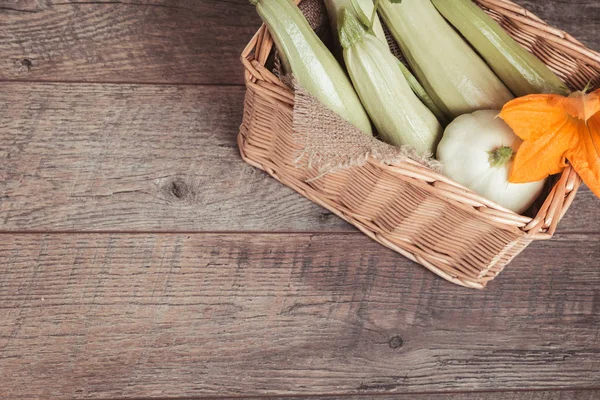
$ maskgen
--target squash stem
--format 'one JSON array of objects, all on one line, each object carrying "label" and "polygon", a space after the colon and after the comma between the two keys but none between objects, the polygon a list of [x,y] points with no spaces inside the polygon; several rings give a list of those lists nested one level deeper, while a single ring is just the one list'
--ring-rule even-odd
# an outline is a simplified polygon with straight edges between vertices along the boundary
[{"label": "squash stem", "polygon": [[498,168],[503,166],[507,163],[512,159],[514,154],[514,150],[509,146],[503,146],[489,152],[489,160],[490,166]]},{"label": "squash stem", "polygon": [[347,8],[341,8],[338,18],[339,34],[340,45],[345,49],[352,47],[358,42],[363,40],[368,31],[365,28],[355,16]]}]

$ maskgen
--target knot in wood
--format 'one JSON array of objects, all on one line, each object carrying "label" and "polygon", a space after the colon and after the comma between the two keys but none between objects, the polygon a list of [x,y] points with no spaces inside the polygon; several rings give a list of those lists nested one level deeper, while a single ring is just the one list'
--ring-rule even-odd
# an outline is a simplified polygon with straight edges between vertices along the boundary
[{"label": "knot in wood", "polygon": [[167,182],[166,182],[162,189],[164,195],[172,200],[180,201],[193,199],[194,195],[194,191],[190,184],[179,178],[176,178]]},{"label": "knot in wood", "polygon": [[389,344],[390,348],[395,349],[402,347],[404,343],[402,338],[399,336],[394,336],[389,340]]},{"label": "knot in wood", "polygon": [[33,64],[31,60],[27,58],[24,58],[19,60],[15,63],[17,68],[20,72],[29,72],[33,66]]}]

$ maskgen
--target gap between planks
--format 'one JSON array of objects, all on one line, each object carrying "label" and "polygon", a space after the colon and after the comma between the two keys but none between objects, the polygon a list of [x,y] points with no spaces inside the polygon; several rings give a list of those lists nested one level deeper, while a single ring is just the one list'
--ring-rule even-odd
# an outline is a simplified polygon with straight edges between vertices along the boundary
[{"label": "gap between planks", "polygon": [[0,79],[0,83],[19,84],[54,84],[77,85],[117,85],[156,86],[181,86],[204,87],[222,87],[226,88],[231,87],[245,87],[245,83],[206,83],[184,82],[170,82],[158,81],[154,82],[150,81],[96,81],[74,80],[53,80],[35,79],[31,80],[23,79]]},{"label": "gap between planks", "polygon": [[[91,230],[85,231],[68,230],[62,231],[37,231],[33,230],[15,231],[4,231],[0,230],[0,235],[299,235],[304,236],[327,235],[349,235],[364,236],[364,234],[358,231],[291,231],[199,231],[125,231],[115,230],[95,231]],[[568,232],[571,234],[586,234],[588,233]],[[592,232],[591,235],[600,234],[600,232]]]},{"label": "gap between planks", "polygon": [[[61,235],[65,236],[74,235],[238,235],[242,236],[253,235],[280,235],[284,236],[288,235],[309,236],[331,236],[336,235],[355,236],[364,236],[363,232],[355,231],[260,231],[161,231],[82,231],[40,231],[30,230],[20,231],[0,231],[0,236],[29,235]],[[595,236],[600,235],[599,231],[570,231],[566,232],[559,232],[554,236],[571,236],[584,235]]]},{"label": "gap between planks", "polygon": [[[327,393],[315,395],[293,395],[285,396],[275,395],[253,396],[231,396],[221,397],[217,396],[199,397],[166,397],[152,398],[152,400],[328,400],[337,399],[360,400],[368,399],[381,400],[507,400],[505,396],[511,394],[518,397],[511,397],[510,400],[519,400],[521,395],[530,395],[525,400],[578,400],[597,399],[593,396],[600,396],[600,387],[586,387],[581,388],[546,390],[542,389],[536,390],[523,389],[519,390],[462,391],[452,391],[401,393],[360,393],[356,394],[342,393]],[[126,400],[148,400],[146,397]],[[126,399],[99,399],[97,400],[124,400]],[[572,396],[566,398],[562,395]]]}]

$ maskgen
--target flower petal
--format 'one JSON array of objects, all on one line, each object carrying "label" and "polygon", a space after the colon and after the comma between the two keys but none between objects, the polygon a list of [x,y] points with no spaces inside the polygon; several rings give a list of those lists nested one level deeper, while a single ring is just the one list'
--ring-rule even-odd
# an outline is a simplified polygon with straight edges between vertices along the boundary
[{"label": "flower petal", "polygon": [[570,117],[561,104],[567,98],[556,95],[530,95],[524,97],[518,98],[506,104],[499,115],[513,130],[517,136],[526,141],[534,141],[546,135],[551,136],[563,126]]},{"label": "flower petal", "polygon": [[575,170],[590,189],[596,196],[600,197],[600,112],[597,112],[593,117],[589,118],[586,129],[580,133],[579,141],[580,145],[574,147],[567,153],[567,157]]},{"label": "flower petal", "polygon": [[569,115],[586,121],[595,114],[600,111],[600,90],[595,90],[597,91],[587,94],[580,92],[574,92],[570,97],[554,96],[549,100],[551,105],[559,107],[566,111]]},{"label": "flower petal", "polygon": [[585,120],[587,121],[596,114],[600,112],[600,88],[594,92],[587,95],[584,104],[584,108]]},{"label": "flower petal", "polygon": [[567,166],[566,157],[569,150],[577,145],[578,137],[575,133],[585,128],[583,121],[571,117],[567,117],[563,125],[554,132],[544,135],[533,141],[526,141],[522,143],[513,162],[511,169],[510,182],[515,183],[524,183],[537,181],[545,178],[551,175],[559,173]]}]

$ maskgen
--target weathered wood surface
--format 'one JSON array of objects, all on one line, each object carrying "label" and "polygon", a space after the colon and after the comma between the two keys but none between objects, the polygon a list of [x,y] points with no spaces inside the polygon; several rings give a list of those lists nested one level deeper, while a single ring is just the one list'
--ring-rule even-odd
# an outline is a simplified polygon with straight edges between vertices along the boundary
[{"label": "weathered wood surface", "polygon": [[597,387],[600,383],[600,248],[597,235],[560,235],[552,242],[536,243],[526,255],[516,260],[500,279],[484,291],[473,291],[449,284],[359,234],[295,235],[267,234],[226,235],[204,234],[16,234],[2,236],[0,243],[0,382],[5,398],[110,398],[239,395],[402,392]]},{"label": "weathered wood surface", "polygon": [[[248,0],[120,0],[116,1],[0,0],[0,321],[0,398],[102,399],[269,395],[316,395],[320,400],[334,398],[404,400],[591,400],[600,397],[599,391],[574,389],[600,387],[600,218],[597,201],[586,188],[578,197],[553,241],[533,244],[486,291],[476,292],[452,286],[358,233],[353,228],[239,160],[235,140],[242,113],[243,87],[238,56],[260,23]],[[569,32],[592,48],[600,51],[600,2],[517,0],[552,24]],[[474,390],[498,390],[502,392],[464,393]]]},{"label": "weathered wood surface", "polygon": [[0,231],[16,230],[227,231],[251,230],[266,231],[346,231],[353,229],[329,212],[315,205],[241,160],[236,142],[243,106],[243,87],[211,87],[148,85],[95,85],[0,83]]},{"label": "weathered wood surface", "polygon": [[[105,82],[150,82],[216,84],[243,84],[239,55],[261,22],[247,0],[143,0],[95,1],[85,2],[69,0],[0,0],[0,19],[2,23],[0,31],[0,79]],[[600,11],[600,3],[596,1],[560,0],[517,0],[553,25],[569,32],[592,48],[600,51],[600,38],[597,33]]]},{"label": "weathered wood surface", "polygon": [[[0,183],[0,231],[249,231],[355,231],[351,227],[325,210],[311,203],[261,172],[242,162],[236,144],[237,129],[241,122],[243,87],[200,87],[196,86],[18,83],[0,83]],[[560,225],[560,232],[595,232],[600,225],[600,215],[597,211],[598,201],[586,188],[577,197],[571,211]]]},{"label": "weathered wood surface", "polygon": [[260,20],[247,0],[122,0],[118,1],[0,0],[0,79],[105,82],[167,82],[213,84],[243,84],[243,70],[238,60],[242,50],[260,24]]},{"label": "weathered wood surface", "polygon": [[558,391],[539,391],[485,392],[456,393],[415,394],[380,395],[373,397],[367,395],[345,396],[334,395],[319,397],[280,397],[270,398],[270,400],[341,400],[427,400],[597,400],[600,396],[600,391],[592,390],[566,391]]}]

